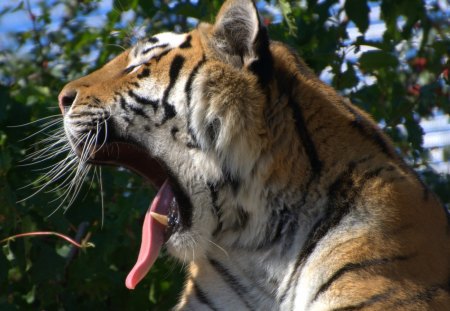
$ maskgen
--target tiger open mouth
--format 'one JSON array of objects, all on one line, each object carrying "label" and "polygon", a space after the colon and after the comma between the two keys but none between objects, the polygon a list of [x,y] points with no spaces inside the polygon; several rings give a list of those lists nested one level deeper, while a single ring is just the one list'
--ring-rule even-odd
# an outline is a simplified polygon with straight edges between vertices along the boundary
[{"label": "tiger open mouth", "polygon": [[[140,251],[136,262],[126,279],[126,287],[133,290],[139,282],[143,279],[152,267],[158,256],[162,246],[170,237],[173,233],[189,226],[190,216],[186,214],[192,209],[178,205],[180,201],[183,206],[185,196],[180,189],[179,184],[163,166],[158,160],[153,158],[142,148],[135,144],[127,142],[110,142],[101,146],[97,149],[94,147],[88,162],[93,164],[121,166],[125,167],[142,176],[159,190],[156,195],[146,213],[143,224]],[[184,210],[184,214],[179,212]]]}]

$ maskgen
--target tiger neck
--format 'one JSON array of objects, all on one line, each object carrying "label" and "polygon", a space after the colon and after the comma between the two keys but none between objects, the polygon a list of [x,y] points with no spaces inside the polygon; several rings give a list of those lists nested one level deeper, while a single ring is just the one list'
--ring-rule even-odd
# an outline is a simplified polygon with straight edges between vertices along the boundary
[{"label": "tiger neck", "polygon": [[206,257],[195,261],[190,264],[189,275],[183,295],[176,310],[204,310],[206,305],[212,310],[277,310],[278,302],[276,298],[277,288],[282,287],[284,280],[283,272],[288,270],[287,260],[279,257],[275,259],[267,252],[230,251],[218,250],[215,254],[210,254]]},{"label": "tiger neck", "polygon": [[[246,217],[245,223],[238,219],[228,222],[225,217],[221,232],[211,241],[211,246],[206,255],[191,262],[188,272],[188,278],[183,296],[176,310],[202,310],[206,305],[213,310],[278,310],[281,297],[289,283],[289,276],[298,253],[298,248],[304,244],[308,233],[320,215],[320,205],[300,208],[291,202],[299,202],[300,198],[282,197],[280,193],[268,196],[254,191],[255,196],[252,201],[257,201],[256,205],[252,206],[246,205],[244,210],[249,213]],[[227,210],[237,208],[238,204],[232,204],[223,208]],[[229,193],[225,192],[221,195],[229,197]],[[241,200],[241,204],[249,200]],[[285,203],[280,205],[280,200]]]}]

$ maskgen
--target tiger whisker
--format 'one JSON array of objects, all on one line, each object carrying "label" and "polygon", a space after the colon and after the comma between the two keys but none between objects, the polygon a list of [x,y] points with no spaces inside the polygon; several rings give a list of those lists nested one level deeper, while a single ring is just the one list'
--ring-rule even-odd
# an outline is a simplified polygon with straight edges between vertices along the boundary
[{"label": "tiger whisker", "polygon": [[[61,178],[60,176],[65,174],[69,170],[69,166],[78,160],[73,153],[69,153],[65,158],[56,164],[54,168],[33,182],[22,188],[26,188],[31,187],[34,183],[38,183],[47,178],[50,178],[50,180],[41,185],[39,190],[38,190],[31,195],[17,202],[19,203],[29,199],[34,196],[41,192],[53,182]],[[85,135],[84,135],[78,140],[77,145],[84,139]]]},{"label": "tiger whisker", "polygon": [[73,203],[75,200],[76,195],[75,195],[78,191],[78,189],[83,185],[81,184],[73,181],[79,179],[73,179],[67,184],[66,189],[63,193],[58,199],[62,199],[62,200],[59,207],[58,205],[58,208],[63,206],[66,204],[64,208],[65,211],[67,211]]},{"label": "tiger whisker", "polygon": [[74,176],[67,185],[67,189],[64,192],[59,198],[64,197],[60,204],[58,206],[53,213],[48,216],[49,217],[55,212],[61,208],[65,203],[68,200],[69,196],[73,196],[72,197],[67,205],[64,209],[66,210],[70,207],[74,200],[74,193],[75,195],[77,189],[82,185],[79,181],[80,181],[79,176],[80,168],[80,164],[78,164],[76,168],[72,171],[71,175],[76,174]]},{"label": "tiger whisker", "polygon": [[67,139],[65,137],[65,132],[60,129],[56,129],[52,131],[49,133],[53,135],[40,140],[39,141],[32,144],[31,144],[29,148],[27,148],[27,151],[32,149],[37,146],[45,145],[49,142],[61,140],[67,143]]},{"label": "tiger whisker", "polygon": [[[62,182],[62,183],[52,190],[49,192],[55,192],[61,190],[63,190],[63,193],[53,200],[50,202],[54,202],[65,196],[68,192],[70,187],[74,184],[73,179],[73,177],[76,172],[76,167],[79,165],[77,164],[71,167],[73,168],[71,169],[69,174]],[[62,189],[66,188],[65,189],[65,190]]]},{"label": "tiger whisker", "polygon": [[51,177],[51,176],[53,173],[73,164],[75,165],[76,159],[73,155],[71,155],[67,157],[58,162],[57,162],[42,169],[37,169],[32,171],[38,172],[44,170],[48,170],[48,171],[46,174],[45,172],[43,178],[47,177]]},{"label": "tiger whisker", "polygon": [[46,147],[42,150],[39,150],[32,153],[34,153],[43,152],[43,150],[47,150],[52,148],[55,145],[61,143],[66,143],[67,145],[67,141],[64,136],[64,133],[61,133],[60,136],[56,137],[57,136],[49,137],[45,138],[38,142],[32,144],[30,148],[27,149],[27,151],[33,150],[36,147],[38,147],[42,145],[47,145],[47,143],[51,143],[51,145]]},{"label": "tiger whisker", "polygon": [[[48,192],[48,193],[53,192],[55,192],[63,189],[67,187],[71,184],[73,179],[73,175],[75,174],[77,165],[73,165],[71,169],[70,168],[70,172],[66,177],[59,185]],[[64,196],[64,194],[63,194],[59,196],[58,199]],[[54,201],[56,201],[55,199]],[[65,190],[64,191],[65,193]]]},{"label": "tiger whisker", "polygon": [[61,115],[59,114],[55,114],[57,115],[53,115],[41,118],[34,121],[29,122],[24,124],[16,125],[10,125],[6,127],[11,128],[25,127],[36,123],[45,120],[53,118],[56,118],[61,119]]},{"label": "tiger whisker", "polygon": [[57,176],[58,177],[65,173],[67,171],[63,170],[59,172],[58,172],[52,179],[47,182],[31,195],[25,198],[18,201],[17,202],[17,203],[21,203],[33,197],[39,193],[41,193],[45,188],[56,180],[58,180]]},{"label": "tiger whisker", "polygon": [[29,163],[29,161],[39,160],[40,159],[45,157],[47,158],[49,153],[53,153],[56,151],[61,151],[61,147],[65,147],[64,148],[68,146],[68,144],[56,143],[50,147],[31,153],[26,157],[22,160],[18,162],[21,163]]},{"label": "tiger whisker", "polygon": [[51,124],[49,125],[48,125],[44,128],[43,128],[40,130],[18,141],[22,142],[30,139],[38,135],[52,127],[56,125],[57,124]]},{"label": "tiger whisker", "polygon": [[[74,181],[69,189],[74,189],[72,192],[72,197],[68,203],[65,211],[72,205],[79,193],[82,187],[82,182],[89,171],[91,167],[90,165],[86,163],[89,156],[91,152],[92,147],[95,142],[97,138],[97,135],[92,135],[90,131],[86,139],[87,143],[83,145],[83,149],[80,156],[80,162],[73,180]],[[76,184],[75,181],[79,181]],[[75,184],[75,188],[73,188],[74,186]]]},{"label": "tiger whisker", "polygon": [[[65,173],[64,168],[71,164],[75,162],[76,162],[77,158],[72,158],[67,164],[66,162],[69,158],[70,160],[69,156],[57,163],[54,168],[42,176],[41,176],[33,182],[23,187],[19,188],[19,190],[20,190],[31,187],[34,183],[38,183],[47,178],[51,178],[52,179],[44,184],[45,185],[39,186],[43,188],[44,188],[53,181],[57,176],[62,174]],[[40,192],[37,192],[26,199],[30,198]],[[18,201],[20,202],[26,200],[25,198],[24,200]],[[53,172],[54,173],[56,174],[52,176]],[[63,168],[63,170],[60,170],[60,168]]]},{"label": "tiger whisker", "polygon": [[83,181],[85,177],[88,173],[91,168],[91,166],[89,165],[85,165],[81,173],[78,177],[78,179],[80,182],[77,183],[73,191],[72,196],[70,200],[65,208],[65,213],[69,208],[73,204],[81,189],[83,185],[83,184],[81,181]]},{"label": "tiger whisker", "polygon": [[210,243],[217,248],[223,252],[228,259],[230,257],[227,251],[223,248],[211,240],[210,239],[206,239],[206,241]]},{"label": "tiger whisker", "polygon": [[[54,158],[61,154],[65,153],[66,151],[70,150],[70,146],[65,146],[65,147],[59,150],[56,150],[52,152],[47,154],[43,154],[38,157],[35,157],[29,160],[33,160],[33,162],[23,164],[19,164],[18,167],[23,167],[32,166],[40,163],[45,162]],[[44,168],[40,168],[42,169],[37,169],[34,171],[41,171],[46,169]]]}]

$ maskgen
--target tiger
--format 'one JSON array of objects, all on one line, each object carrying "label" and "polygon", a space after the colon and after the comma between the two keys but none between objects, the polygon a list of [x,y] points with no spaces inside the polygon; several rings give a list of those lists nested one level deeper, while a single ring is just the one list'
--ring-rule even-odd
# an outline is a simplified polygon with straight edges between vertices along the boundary
[{"label": "tiger", "polygon": [[125,282],[129,289],[134,289],[150,270],[163,246],[186,266],[187,273],[184,288],[173,310],[450,310],[450,230],[447,212],[437,197],[395,151],[392,143],[370,116],[317,77],[293,49],[283,43],[271,40],[253,0],[226,0],[213,23],[201,23],[188,33],[166,32],[144,38],[99,69],[64,86],[58,97],[66,138],[82,161],[95,165],[123,166],[142,176],[159,190],[144,217],[141,246],[138,257]]}]

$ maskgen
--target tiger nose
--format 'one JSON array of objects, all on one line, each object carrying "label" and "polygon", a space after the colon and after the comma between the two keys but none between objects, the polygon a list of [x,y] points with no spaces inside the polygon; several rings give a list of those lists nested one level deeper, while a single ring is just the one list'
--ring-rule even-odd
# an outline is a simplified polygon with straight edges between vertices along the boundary
[{"label": "tiger nose", "polygon": [[58,96],[58,103],[62,114],[64,115],[67,110],[71,107],[74,102],[77,95],[77,91],[74,89],[63,89]]}]

